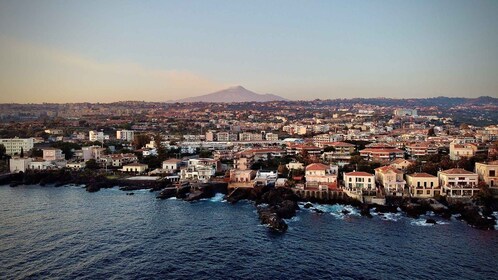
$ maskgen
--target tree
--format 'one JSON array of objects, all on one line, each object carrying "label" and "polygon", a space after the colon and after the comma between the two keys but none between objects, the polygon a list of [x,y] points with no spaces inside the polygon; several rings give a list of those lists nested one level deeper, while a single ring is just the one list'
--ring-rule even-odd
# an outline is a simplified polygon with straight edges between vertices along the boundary
[{"label": "tree", "polygon": [[335,147],[331,146],[328,146],[324,148],[324,152],[334,152],[336,151]]},{"label": "tree", "polygon": [[280,174],[285,177],[287,177],[289,172],[288,168],[284,164],[280,164],[277,169],[278,173],[279,174]]},{"label": "tree", "polygon": [[149,136],[145,134],[138,134],[134,136],[133,146],[137,149],[139,149],[143,147],[151,141],[149,140],[151,140]]},{"label": "tree", "polygon": [[95,159],[91,159],[87,161],[85,166],[86,166],[87,169],[94,170],[99,169],[99,165]]},{"label": "tree", "polygon": [[0,144],[0,159],[3,159],[6,154],[6,149],[4,145],[2,144]]},{"label": "tree", "polygon": [[24,151],[23,147],[21,147],[20,156],[22,158],[24,158]]},{"label": "tree", "polygon": [[432,137],[432,136],[436,136],[435,132],[434,127],[431,127],[428,131],[428,132],[427,136]]}]

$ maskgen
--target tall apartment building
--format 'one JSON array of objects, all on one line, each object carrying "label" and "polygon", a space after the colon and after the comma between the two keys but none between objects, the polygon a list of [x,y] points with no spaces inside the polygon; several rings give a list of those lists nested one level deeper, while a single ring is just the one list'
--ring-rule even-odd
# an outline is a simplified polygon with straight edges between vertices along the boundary
[{"label": "tall apartment building", "polygon": [[119,140],[126,141],[130,142],[134,140],[134,131],[132,130],[119,130],[117,131],[116,132],[116,138]]}]

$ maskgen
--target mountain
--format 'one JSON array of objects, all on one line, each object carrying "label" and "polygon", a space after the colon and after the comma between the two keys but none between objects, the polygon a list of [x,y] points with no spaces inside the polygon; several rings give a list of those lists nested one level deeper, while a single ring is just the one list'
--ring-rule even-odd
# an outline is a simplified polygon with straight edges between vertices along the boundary
[{"label": "mountain", "polygon": [[194,97],[186,98],[173,101],[176,102],[204,102],[221,103],[244,102],[256,102],[279,101],[283,101],[287,100],[277,95],[269,94],[259,94],[246,89],[241,86],[236,86],[208,94]]}]

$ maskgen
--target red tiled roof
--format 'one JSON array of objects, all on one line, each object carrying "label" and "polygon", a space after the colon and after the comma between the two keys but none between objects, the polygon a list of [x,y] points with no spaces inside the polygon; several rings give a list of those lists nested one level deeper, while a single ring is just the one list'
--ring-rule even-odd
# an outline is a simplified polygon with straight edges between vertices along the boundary
[{"label": "red tiled roof", "polygon": [[347,173],[344,175],[351,176],[373,176],[375,175],[365,172],[358,171],[355,171]]},{"label": "red tiled roof", "polygon": [[309,170],[326,170],[330,167],[329,166],[319,163],[313,163],[311,164],[307,166],[306,167],[307,172]]},{"label": "red tiled roof", "polygon": [[433,178],[437,177],[430,174],[426,173],[414,173],[412,174],[406,175],[411,177],[426,178]]},{"label": "red tiled roof", "polygon": [[441,173],[451,175],[449,174],[456,175],[476,175],[475,173],[459,168],[452,168],[447,170],[441,171]]}]

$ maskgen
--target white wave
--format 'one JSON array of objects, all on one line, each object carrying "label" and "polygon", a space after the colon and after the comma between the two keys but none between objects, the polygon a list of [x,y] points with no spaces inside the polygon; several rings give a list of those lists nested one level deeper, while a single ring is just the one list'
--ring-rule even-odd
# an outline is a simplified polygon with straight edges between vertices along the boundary
[{"label": "white wave", "polygon": [[[312,204],[312,207],[308,208],[301,207],[301,209],[303,209],[311,212],[315,212],[317,210],[331,215],[338,219],[343,219],[348,216],[361,216],[359,211],[357,209],[350,205],[335,204],[331,205],[321,204]],[[303,206],[308,203],[305,203],[301,206]]]},{"label": "white wave", "polygon": [[176,200],[178,199],[174,196],[167,199],[168,200]]},{"label": "white wave", "polygon": [[[430,223],[426,223],[426,219],[416,219],[412,221],[411,222],[412,225],[421,226],[434,226],[435,224]],[[439,222],[438,223],[439,225]]]},{"label": "white wave", "polygon": [[214,202],[226,202],[226,200],[224,200],[224,197],[225,195],[221,193],[216,193],[214,197],[210,198],[209,201]]},{"label": "white wave", "polygon": [[395,222],[400,220],[401,218],[401,213],[383,213],[382,215],[378,214],[378,217],[382,219],[382,220],[389,221],[393,221]]},{"label": "white wave", "polygon": [[289,219],[285,219],[283,220],[287,223],[291,223],[295,222],[300,221],[300,217],[296,216],[293,217]]}]

